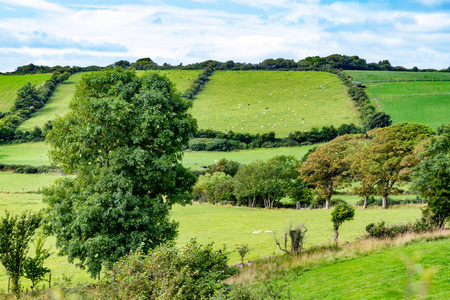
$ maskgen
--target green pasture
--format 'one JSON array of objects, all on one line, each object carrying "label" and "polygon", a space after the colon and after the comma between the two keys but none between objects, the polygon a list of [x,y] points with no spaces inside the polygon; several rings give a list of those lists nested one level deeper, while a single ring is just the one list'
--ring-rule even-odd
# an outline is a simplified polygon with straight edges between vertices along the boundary
[{"label": "green pasture", "polygon": [[[75,92],[76,85],[77,83],[85,73],[76,73],[70,77],[67,81],[57,87],[45,106],[32,114],[31,118],[26,121],[18,128],[19,130],[28,131],[32,130],[35,126],[42,127],[47,121],[52,120],[58,115],[61,116],[65,114],[69,111],[69,103]],[[174,82],[177,88],[180,92],[184,92],[198,76],[203,71],[199,70],[169,70],[165,71],[157,71],[157,72],[166,76],[173,82]],[[145,72],[156,72],[154,71],[138,71],[138,74],[142,74]]]},{"label": "green pasture", "polygon": [[0,172],[0,192],[36,192],[42,190],[43,187],[47,187],[54,183],[57,178],[61,178],[61,176],[56,174],[18,174],[10,172]]},{"label": "green pasture", "polygon": [[193,169],[202,166],[207,166],[213,164],[217,160],[223,158],[240,162],[242,164],[247,164],[253,161],[258,160],[265,161],[277,155],[292,155],[300,159],[306,154],[309,149],[318,146],[316,145],[308,145],[310,146],[294,147],[266,148],[262,148],[247,150],[232,151],[228,152],[208,151],[188,151],[184,153],[183,164],[185,167]]},{"label": "green pasture", "polygon": [[450,81],[444,82],[417,82],[407,81],[409,82],[389,83],[379,83],[367,84],[366,92],[370,99],[383,111],[390,115],[394,123],[405,122],[419,122],[430,126],[435,129],[439,126],[450,122]]},{"label": "green pasture", "polygon": [[[310,146],[295,147],[265,148],[227,152],[209,151],[190,151],[184,153],[183,164],[185,167],[192,168],[204,165],[209,165],[222,158],[226,158],[230,160],[234,160],[246,164],[255,160],[267,160],[276,155],[293,155],[300,159],[308,150],[318,145],[308,145]],[[47,154],[50,146],[42,142],[37,142],[33,143],[27,143],[7,145],[0,145],[0,163],[9,164],[26,164],[36,166],[42,165],[49,165],[50,163]]]},{"label": "green pasture", "polygon": [[[450,268],[450,258],[448,254],[450,250],[450,239],[432,242],[424,242],[400,247],[369,255],[309,270],[299,275],[292,274],[293,280],[289,286],[289,290],[293,299],[450,299],[450,282],[449,278]],[[418,292],[420,285],[429,283],[429,289],[426,297],[422,298]],[[407,264],[412,265],[412,274],[408,275]],[[429,281],[422,275],[427,273],[431,274]]]},{"label": "green pasture", "polygon": [[35,126],[42,127],[46,122],[54,119],[57,115],[61,116],[65,114],[69,111],[69,103],[73,96],[75,92],[75,88],[77,83],[84,73],[78,73],[71,75],[69,79],[63,83],[58,85],[54,92],[45,106],[40,109],[31,115],[31,118],[24,122],[18,129],[25,131],[31,131]]},{"label": "green pasture", "polygon": [[[201,244],[214,242],[216,247],[221,248],[224,244],[228,250],[233,251],[230,255],[230,264],[239,261],[239,255],[233,250],[241,244],[247,243],[251,250],[245,259],[254,259],[274,254],[281,254],[273,241],[273,232],[281,233],[286,224],[291,221],[305,222],[308,229],[306,247],[319,244],[328,244],[333,242],[333,233],[330,214],[331,210],[298,210],[277,209],[272,210],[192,204],[184,207],[176,205],[173,209],[172,218],[180,223],[177,244],[182,245],[195,236]],[[365,226],[371,222],[384,220],[390,222],[403,222],[413,220],[420,215],[420,209],[416,207],[407,207],[409,208],[384,210],[378,209],[356,210],[355,220],[344,223],[340,230],[340,242],[352,241],[365,233]],[[0,207],[15,213],[25,210],[37,211],[42,208],[41,195],[33,194],[12,194],[0,193]],[[62,280],[62,274],[73,276],[73,283],[92,281],[85,271],[77,269],[67,263],[66,258],[52,255],[45,265],[52,270],[53,282]],[[0,289],[6,290],[7,284],[7,278],[3,269],[0,273]],[[55,251],[55,238],[48,238],[47,245]],[[23,283],[28,286],[28,281],[24,278]],[[4,210],[0,209],[0,215],[4,215]]]},{"label": "green pasture", "polygon": [[343,71],[349,75],[351,75],[354,82],[361,83],[371,84],[372,83],[395,82],[418,81],[450,81],[450,72],[424,72],[384,71],[366,71],[348,70]]},{"label": "green pasture", "polygon": [[336,75],[323,72],[309,72],[229,71],[218,71],[213,73],[202,92],[196,97],[192,111],[193,115],[198,121],[199,128],[205,129],[209,128],[220,131],[231,131],[255,134],[274,131],[278,137],[286,137],[290,132],[308,130],[314,127],[321,127],[325,125],[339,126],[344,123],[351,123],[360,124],[355,108],[346,93],[346,89]]},{"label": "green pasture", "polygon": [[[184,93],[198,77],[203,71],[204,70],[160,70],[156,72],[160,73],[158,74],[164,75],[173,82],[178,90],[182,93]],[[153,72],[151,71],[138,71],[141,72]]]},{"label": "green pasture", "polygon": [[0,163],[7,164],[21,164],[37,166],[44,165],[49,165],[50,163],[47,155],[50,148],[48,145],[43,142],[37,142],[33,143],[28,143],[5,145],[0,145]]},{"label": "green pasture", "polygon": [[29,82],[38,86],[42,84],[51,77],[51,74],[35,74],[33,75],[16,75],[8,76],[4,75],[0,76],[0,111],[5,112],[9,111],[14,104],[18,90],[23,86]]}]

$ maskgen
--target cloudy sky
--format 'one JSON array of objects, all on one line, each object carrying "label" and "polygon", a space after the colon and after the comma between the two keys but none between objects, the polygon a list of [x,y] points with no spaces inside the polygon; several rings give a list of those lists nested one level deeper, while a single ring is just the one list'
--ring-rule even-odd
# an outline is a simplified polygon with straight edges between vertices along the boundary
[{"label": "cloudy sky", "polygon": [[410,1],[392,0],[373,1],[369,0],[350,1],[316,0],[128,0],[0,0],[0,72],[13,71],[18,66],[33,63],[38,65],[105,66],[123,58],[132,62],[139,58],[149,57],[158,63],[185,64],[212,59],[222,61],[233,60],[237,62],[259,62],[267,58],[281,58],[299,60],[309,56],[327,56],[332,54],[357,55],[371,62],[387,59],[395,66],[444,69],[450,66],[450,0],[414,0]]}]

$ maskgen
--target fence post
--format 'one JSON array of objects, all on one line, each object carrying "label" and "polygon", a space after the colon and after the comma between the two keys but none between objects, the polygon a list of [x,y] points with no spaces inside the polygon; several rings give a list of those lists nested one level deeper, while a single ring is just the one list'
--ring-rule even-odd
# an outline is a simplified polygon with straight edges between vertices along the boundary
[{"label": "fence post", "polygon": [[9,294],[10,290],[10,277],[8,277],[8,283],[7,294]]},{"label": "fence post", "polygon": [[51,288],[51,271],[49,274],[49,288]]}]

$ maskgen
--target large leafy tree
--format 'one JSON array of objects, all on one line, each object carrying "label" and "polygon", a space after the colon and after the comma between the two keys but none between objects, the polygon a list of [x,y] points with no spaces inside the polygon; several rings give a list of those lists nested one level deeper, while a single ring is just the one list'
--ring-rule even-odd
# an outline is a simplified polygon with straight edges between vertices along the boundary
[{"label": "large leafy tree", "polygon": [[395,185],[406,181],[410,178],[411,169],[416,163],[414,148],[420,142],[434,134],[433,130],[429,127],[425,125],[417,123],[399,123],[388,127],[373,129],[367,133],[366,145],[360,148],[359,153],[355,154],[353,166],[356,169],[363,184],[363,187],[369,189],[375,184],[375,193],[382,196],[382,207],[387,209],[387,200],[389,195],[395,191]]},{"label": "large leafy tree", "polygon": [[104,265],[110,266],[121,257],[139,248],[145,251],[176,237],[178,223],[168,218],[173,203],[186,204],[196,178],[181,165],[182,149],[196,129],[196,122],[188,112],[192,102],[183,98],[167,78],[154,73],[137,76],[135,71],[111,68],[84,76],[79,83],[68,114],[55,120],[47,139],[51,146],[49,154],[53,162],[60,165],[67,174],[75,173],[77,177],[61,179],[44,192],[44,201],[47,205],[47,218],[50,232],[56,235],[56,246],[60,249],[59,254],[68,256],[69,263],[77,260],[77,266],[87,269],[92,276],[96,276]]},{"label": "large leafy tree", "polygon": [[433,138],[425,146],[424,152],[420,155],[422,160],[419,163],[413,170],[413,189],[419,193],[428,203],[428,208],[433,214],[439,227],[443,228],[446,220],[450,217],[450,124],[445,126],[443,132],[439,137]]},{"label": "large leafy tree", "polygon": [[345,184],[349,181],[348,171],[350,164],[348,156],[348,151],[354,148],[349,146],[354,140],[355,136],[349,135],[344,135],[320,146],[312,153],[307,157],[306,161],[303,162],[298,170],[302,179],[309,184],[315,187],[314,192],[321,196],[326,202],[325,208],[329,210],[331,198],[335,192],[336,188]]}]

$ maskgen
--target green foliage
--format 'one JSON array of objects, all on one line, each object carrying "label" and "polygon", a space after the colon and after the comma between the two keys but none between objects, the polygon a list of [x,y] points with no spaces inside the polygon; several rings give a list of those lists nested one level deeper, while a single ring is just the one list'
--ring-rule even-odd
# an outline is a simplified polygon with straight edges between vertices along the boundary
[{"label": "green foliage", "polygon": [[35,240],[34,246],[35,246],[35,257],[27,257],[24,262],[23,266],[24,272],[24,276],[32,281],[31,290],[34,290],[38,283],[44,280],[45,275],[50,272],[50,269],[43,266],[44,262],[51,254],[49,250],[44,248],[45,239],[43,231],[41,230]]},{"label": "green foliage", "polygon": [[[194,193],[199,202],[207,202],[214,203],[221,200],[217,199],[215,193],[217,185],[222,182],[231,180],[231,176],[226,174],[223,172],[216,172],[212,174],[208,173],[200,175],[195,185],[194,189]],[[223,193],[227,191],[222,191],[218,193],[217,197],[221,198]]]},{"label": "green foliage", "polygon": [[386,127],[390,126],[392,124],[391,117],[385,113],[383,112],[378,112],[368,116],[366,123],[367,130],[371,130],[372,129]]},{"label": "green foliage", "polygon": [[116,262],[113,268],[106,276],[99,288],[101,298],[114,299],[208,299],[218,290],[226,287],[222,281],[235,273],[235,269],[228,266],[227,252],[223,250],[214,250],[212,244],[202,245],[195,240],[190,240],[183,249],[179,249],[172,244],[160,246],[146,254],[140,250],[134,252]]},{"label": "green foliage", "polygon": [[53,128],[47,138],[51,145],[50,156],[54,163],[60,165],[66,173],[77,172],[76,179],[66,178],[58,181],[44,192],[44,202],[48,205],[47,216],[50,232],[56,235],[59,252],[68,256],[69,263],[77,259],[77,266],[86,267],[92,276],[96,276],[104,265],[110,266],[121,257],[139,248],[146,251],[176,236],[177,223],[169,219],[169,212],[173,204],[185,204],[189,202],[189,196],[196,177],[180,164],[182,156],[181,151],[196,128],[196,122],[188,112],[192,102],[183,99],[168,79],[155,73],[149,73],[139,78],[134,71],[114,68],[84,76],[80,81],[69,113],[63,117],[58,117],[53,123]]},{"label": "green foliage", "polygon": [[344,222],[348,220],[352,220],[354,216],[355,212],[355,209],[351,206],[345,203],[341,203],[335,207],[331,214],[332,218],[331,220],[335,229],[338,229],[342,224]]},{"label": "green foliage", "polygon": [[400,235],[407,233],[420,233],[424,232],[431,231],[435,228],[434,224],[429,222],[429,221],[426,217],[422,217],[414,222],[401,224],[389,224],[383,221],[376,223],[371,223],[365,227],[369,237],[380,238],[393,238]]},{"label": "green foliage", "polygon": [[419,163],[413,170],[413,189],[418,192],[420,196],[424,198],[428,204],[428,208],[435,216],[438,221],[438,227],[444,227],[446,221],[450,216],[450,124],[445,126],[440,136],[431,139],[429,143],[425,145],[424,152],[420,155],[422,159]]},{"label": "green foliage", "polygon": [[246,255],[250,250],[248,246],[248,244],[242,244],[238,246],[237,245],[236,250],[237,250],[239,255],[241,258],[241,262],[243,265],[244,258]]},{"label": "green foliage", "polygon": [[335,232],[334,241],[337,248],[338,244],[338,240],[339,232],[338,233],[339,228],[343,223],[344,222],[348,220],[353,220],[355,213],[355,209],[351,206],[345,203],[339,203],[334,209],[331,214],[332,217],[331,220],[333,224],[333,228]]},{"label": "green foliage", "polygon": [[42,217],[40,213],[33,213],[25,211],[19,215],[12,215],[8,212],[6,212],[5,216],[0,218],[0,261],[5,268],[12,281],[12,290],[16,295],[21,291],[20,279],[24,271],[24,265],[29,246],[29,243],[35,231],[40,225]]}]

